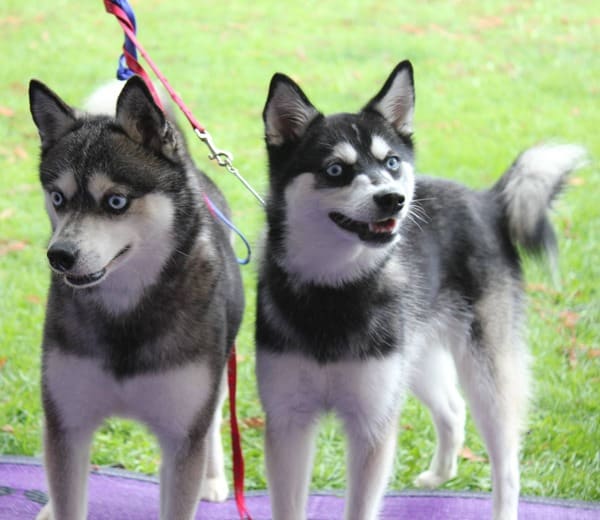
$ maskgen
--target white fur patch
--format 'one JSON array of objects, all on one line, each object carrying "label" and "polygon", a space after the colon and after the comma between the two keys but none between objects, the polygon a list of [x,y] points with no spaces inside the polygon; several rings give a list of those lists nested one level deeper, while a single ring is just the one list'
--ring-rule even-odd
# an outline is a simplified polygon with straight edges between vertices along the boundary
[{"label": "white fur patch", "polygon": [[87,98],[83,104],[83,107],[86,112],[93,114],[114,116],[116,109],[116,101],[126,82],[114,79],[100,86]]},{"label": "white fur patch", "polygon": [[70,199],[74,196],[78,189],[74,174],[70,171],[66,171],[59,175],[53,182],[53,186],[57,189],[63,194],[66,199]]},{"label": "white fur patch", "polygon": [[105,194],[109,191],[125,194],[129,191],[125,188],[114,183],[107,175],[98,172],[90,176],[87,186],[87,190],[92,196],[97,203],[100,203]]},{"label": "white fur patch", "polygon": [[116,314],[123,312],[135,306],[145,290],[157,281],[166,261],[173,252],[173,244],[172,229],[175,209],[170,198],[159,193],[152,193],[133,201],[128,211],[122,218],[115,222],[107,221],[95,222],[96,234],[87,235],[92,239],[86,241],[87,247],[104,250],[105,258],[118,253],[122,247],[129,245],[130,249],[118,262],[98,288],[99,301],[107,310]]},{"label": "white fur patch", "polygon": [[101,368],[98,361],[61,353],[57,351],[52,351],[47,355],[45,367],[49,393],[58,408],[62,420],[66,428],[88,430],[97,428],[104,418],[115,415],[133,418],[145,423],[158,433],[179,436],[186,434],[197,415],[206,404],[214,383],[209,367],[205,364],[194,364],[160,373],[142,375],[118,381],[109,373]]},{"label": "white fur patch", "polygon": [[358,153],[354,147],[350,143],[346,142],[337,143],[333,148],[332,160],[338,159],[349,165],[352,165],[356,163],[358,157]]},{"label": "white fur patch", "polygon": [[401,212],[401,217],[404,218],[407,216],[410,211],[410,205],[414,197],[415,180],[414,169],[412,165],[405,161],[401,161],[401,171],[402,173],[401,178],[405,195],[405,203],[403,208]]},{"label": "white fur patch", "polygon": [[385,184],[373,185],[367,175],[358,175],[349,186],[337,188],[316,189],[314,173],[305,173],[295,178],[286,189],[286,237],[285,258],[282,265],[290,274],[294,275],[301,281],[337,286],[360,277],[377,266],[387,254],[388,247],[375,247],[360,240],[355,234],[340,228],[329,217],[330,212],[338,212],[354,220],[365,222],[374,222],[378,217],[377,210],[373,203],[373,195],[385,185],[397,190],[405,196],[405,204],[399,216],[398,225],[401,233],[401,221],[409,212],[414,190],[414,176],[412,166],[408,163],[402,162],[402,174],[398,180],[387,175]]},{"label": "white fur patch", "polygon": [[[126,82],[116,79],[105,83],[97,88],[83,103],[83,109],[90,114],[114,116],[116,111],[116,102]],[[161,84],[154,85],[164,106],[169,108],[170,102],[170,97]]]},{"label": "white fur patch", "polygon": [[541,144],[528,149],[520,155],[514,166],[514,170],[505,186],[503,194],[508,210],[508,215],[511,231],[516,239],[526,243],[528,235],[535,234],[535,230],[541,216],[545,214],[553,192],[567,173],[582,167],[588,162],[588,155],[586,149],[578,145],[562,144]]},{"label": "white fur patch", "polygon": [[328,410],[333,410],[341,416],[351,431],[367,433],[370,438],[379,436],[378,429],[399,411],[408,380],[408,374],[405,355],[394,354],[382,359],[375,359],[352,361],[343,361],[322,365],[299,354],[273,354],[259,349],[257,356],[257,376],[262,403],[269,417],[276,422],[280,420],[285,423],[302,422],[302,415],[310,416]]},{"label": "white fur patch", "polygon": [[388,144],[382,137],[376,135],[372,137],[371,150],[372,155],[377,159],[381,161],[386,158],[391,148]]},{"label": "white fur patch", "polygon": [[[166,261],[173,251],[172,229],[175,209],[170,198],[158,193],[151,193],[132,201],[126,213],[116,218],[109,218],[96,215],[82,215],[78,213],[72,213],[59,217],[54,214],[56,220],[55,231],[49,245],[58,241],[66,239],[74,243],[79,251],[76,264],[68,273],[74,276],[85,276],[106,269],[107,274],[98,284],[94,294],[98,301],[109,312],[119,314],[135,306],[143,294],[144,290],[156,282]],[[94,196],[99,196],[106,186],[107,178],[102,175],[92,177],[96,184]],[[126,253],[118,254],[127,248]],[[51,220],[54,215],[49,211]]]},{"label": "white fur patch", "polygon": [[351,195],[370,189],[370,184],[367,177],[363,175],[358,176],[350,187],[317,190],[314,186],[315,180],[313,173],[306,173],[299,176],[287,187],[285,195],[287,204],[286,221],[286,253],[283,267],[301,281],[307,281],[336,286],[357,278],[375,267],[387,255],[387,247],[373,248],[360,241],[356,236],[339,228],[329,217],[329,213],[333,211],[345,212],[353,219],[369,221],[367,213],[356,215],[361,212],[361,203]]}]

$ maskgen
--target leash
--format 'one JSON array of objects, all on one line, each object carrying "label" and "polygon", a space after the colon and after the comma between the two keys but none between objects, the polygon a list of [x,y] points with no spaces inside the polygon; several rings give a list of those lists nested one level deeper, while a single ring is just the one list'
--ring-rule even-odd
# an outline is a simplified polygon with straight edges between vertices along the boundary
[{"label": "leash", "polygon": [[[136,38],[137,27],[134,12],[127,0],[103,0],[106,11],[114,15],[125,33],[123,52],[119,59],[117,74],[118,79],[125,80],[135,74],[142,77],[150,91],[156,104],[164,111],[162,102],[148,75],[138,61],[137,54],[138,50],[165,88],[174,102],[187,118],[199,139],[209,148],[209,160],[215,160],[219,166],[224,167],[238,179],[264,207],[265,202],[233,165],[233,157],[231,153],[216,147],[212,137],[196,119]],[[230,404],[230,423],[233,459],[234,496],[240,519],[245,520],[252,520],[245,503],[244,490],[244,463],[236,407],[237,371],[236,349],[234,344],[228,360],[228,384]],[[246,238],[235,226],[214,204],[204,193],[203,198],[211,214],[220,220],[241,238],[247,249],[247,257],[237,262],[243,265],[248,264],[251,256],[251,248]]]},{"label": "leash", "polygon": [[245,472],[243,454],[241,448],[241,437],[237,420],[236,401],[237,375],[236,352],[235,343],[228,361],[228,384],[230,400],[230,425],[232,445],[234,482],[234,493],[236,504],[240,518],[243,519],[252,520],[245,503],[244,492],[244,478]]},{"label": "leash", "polygon": [[211,136],[207,131],[196,119],[180,97],[171,86],[168,81],[137,39],[135,17],[130,18],[127,13],[134,13],[126,0],[103,0],[107,12],[114,15],[125,33],[125,42],[123,48],[123,54],[119,61],[119,69],[125,76],[123,61],[125,61],[127,67],[144,79],[150,90],[157,105],[162,108],[162,103],[148,76],[139,63],[134,49],[138,50],[165,88],[173,100],[189,121],[195,134],[210,150],[209,160],[215,160],[219,166],[224,167],[237,178],[252,195],[258,200],[261,205],[265,206],[264,200],[241,175],[233,165],[233,156],[230,152],[217,148]]},{"label": "leash", "polygon": [[210,212],[213,217],[219,219],[229,228],[237,234],[244,243],[247,249],[247,255],[245,259],[238,259],[238,263],[241,265],[246,265],[250,263],[251,257],[251,249],[250,245],[245,237],[233,223],[226,217],[224,213],[219,210],[214,204],[210,198],[205,194],[203,194],[204,201]]},{"label": "leash", "polygon": [[[136,38],[137,25],[134,12],[127,0],[104,0],[104,4],[107,11],[116,17],[125,34],[123,53],[119,59],[117,74],[118,79],[125,80],[134,75],[139,75],[147,85],[156,104],[164,111],[163,103],[150,78],[139,62],[137,56],[137,49],[142,54],[175,103],[185,115],[197,136],[205,143],[211,153],[207,158],[216,160],[218,165],[225,168],[231,173],[264,205],[264,201],[239,173],[232,163],[233,157],[230,152],[218,149],[214,144],[212,137],[196,119],[180,97],[173,89],[168,81]],[[219,211],[211,201],[209,207],[213,216],[220,219],[235,233],[240,237],[247,250],[246,258],[237,260],[239,264],[244,265],[250,263],[251,253],[251,246],[241,231]],[[205,200],[210,201],[206,195]]]}]

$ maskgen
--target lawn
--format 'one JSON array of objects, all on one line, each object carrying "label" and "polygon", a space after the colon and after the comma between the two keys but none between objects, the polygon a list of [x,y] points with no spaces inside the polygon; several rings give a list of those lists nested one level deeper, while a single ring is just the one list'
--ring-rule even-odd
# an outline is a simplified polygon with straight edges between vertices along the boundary
[{"label": "lawn", "polygon": [[[584,144],[595,158],[599,155],[600,27],[596,2],[510,2],[468,0],[447,2],[336,1],[272,2],[267,0],[226,2],[139,0],[134,2],[141,40],[199,120],[208,128],[220,147],[233,151],[240,172],[263,194],[267,186],[261,115],[271,74],[280,70],[299,81],[313,102],[324,112],[356,110],[376,93],[396,62],[409,57],[415,66],[417,97],[416,132],[418,170],[457,180],[479,189],[490,185],[523,147],[548,138]],[[37,179],[38,137],[28,112],[27,85],[32,76],[45,82],[71,104],[78,104],[94,87],[113,76],[122,38],[117,22],[104,12],[102,1],[3,2],[0,7],[1,55],[0,94],[0,454],[41,455],[41,410],[39,400],[39,348],[49,275],[44,254],[49,228]],[[553,218],[559,236],[561,285],[554,284],[546,269],[526,259],[525,264],[529,302],[528,337],[534,356],[535,395],[522,455],[522,494],[600,500],[600,352],[599,241],[598,166],[593,165],[575,174]],[[262,442],[262,415],[254,382],[253,333],[256,262],[243,269],[248,305],[239,341],[239,405],[249,489],[265,488]],[[128,421],[111,420],[96,434],[92,463],[155,474],[160,460],[156,443],[143,428]],[[411,398],[401,418],[401,436],[391,488],[399,490],[412,486],[412,479],[429,464],[435,436],[427,412]],[[263,223],[262,209],[234,178],[206,160],[206,149],[189,134],[192,152],[199,165],[224,189],[234,209],[235,220],[255,245]],[[336,420],[324,420],[312,483],[315,489],[344,488],[344,443]],[[444,487],[455,490],[490,490],[490,468],[481,441],[470,420],[458,476]],[[229,446],[229,428],[224,425],[223,436]]]}]

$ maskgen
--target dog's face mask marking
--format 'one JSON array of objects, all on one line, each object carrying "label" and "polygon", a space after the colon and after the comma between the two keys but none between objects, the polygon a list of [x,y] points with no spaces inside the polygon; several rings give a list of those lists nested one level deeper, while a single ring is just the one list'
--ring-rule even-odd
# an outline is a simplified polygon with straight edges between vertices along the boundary
[{"label": "dog's face mask marking", "polygon": [[[379,262],[390,246],[401,237],[401,222],[409,212],[414,190],[413,157],[411,137],[414,94],[411,65],[405,61],[396,68],[379,93],[358,114],[338,114],[325,117],[313,106],[297,84],[287,77],[277,73],[273,78],[263,116],[270,163],[271,204],[285,209],[279,213],[285,227],[284,240],[285,264],[304,276],[309,271],[330,272],[325,263],[345,278],[345,274],[352,278]],[[313,272],[308,278],[321,278]],[[346,270],[340,263],[349,264]]]},{"label": "dog's face mask marking", "polygon": [[[73,174],[67,172],[45,189],[46,205],[54,230],[47,253],[51,268],[56,272],[63,275],[66,283],[77,288],[89,287],[99,284],[113,272],[136,256],[135,265],[139,267],[149,263],[141,259],[157,254],[164,261],[171,242],[170,234],[174,216],[173,205],[169,197],[156,193],[140,195],[126,185],[115,183],[102,172],[90,175],[85,186],[74,193],[62,191],[60,187],[75,183]],[[143,274],[138,272],[134,276],[139,277]]]},{"label": "dog's face mask marking", "polygon": [[[160,172],[170,166],[165,160],[177,161],[179,146],[170,125],[137,80],[126,84],[117,102],[116,118],[94,118],[78,115],[45,86],[33,81],[30,90],[31,111],[40,134],[42,149],[40,176],[45,196],[46,207],[52,226],[53,233],[47,253],[51,269],[62,276],[66,284],[79,289],[99,286],[102,290],[122,293],[126,301],[121,302],[125,308],[138,299],[144,289],[156,279],[174,248],[173,230],[176,208],[174,201],[168,194],[169,187],[160,185]],[[142,152],[141,147],[153,153]]]}]

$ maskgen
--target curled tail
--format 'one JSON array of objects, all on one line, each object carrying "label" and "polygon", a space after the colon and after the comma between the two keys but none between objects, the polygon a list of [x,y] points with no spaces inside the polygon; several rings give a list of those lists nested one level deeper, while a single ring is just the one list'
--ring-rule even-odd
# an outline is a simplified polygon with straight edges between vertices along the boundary
[{"label": "curled tail", "polygon": [[582,146],[569,144],[541,144],[530,148],[521,153],[508,170],[493,187],[492,191],[503,206],[512,241],[534,255],[548,255],[553,264],[555,259],[557,250],[556,237],[548,215],[552,202],[561,191],[570,172],[587,164],[587,152]]}]

